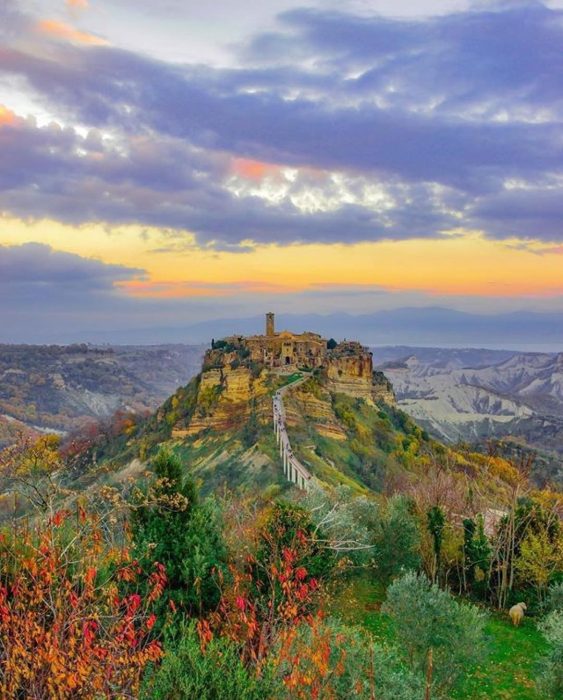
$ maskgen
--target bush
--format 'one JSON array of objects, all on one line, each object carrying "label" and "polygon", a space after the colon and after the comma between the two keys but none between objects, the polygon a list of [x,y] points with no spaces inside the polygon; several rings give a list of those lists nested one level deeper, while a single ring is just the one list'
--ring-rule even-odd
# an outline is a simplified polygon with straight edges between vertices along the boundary
[{"label": "bush", "polygon": [[416,520],[410,509],[409,500],[403,496],[394,496],[388,503],[386,511],[381,519],[375,537],[375,562],[377,574],[380,580],[387,583],[394,577],[411,569],[417,569],[420,564],[420,535]]},{"label": "bush", "polygon": [[279,696],[275,688],[275,682],[268,666],[263,667],[260,677],[242,663],[238,646],[227,639],[215,638],[208,643],[203,652],[197,632],[193,623],[183,625],[178,641],[166,645],[164,658],[160,667],[154,667],[146,674],[140,694],[140,700],[180,700],[194,698],[200,700],[261,700]]},{"label": "bush", "polygon": [[563,697],[563,610],[558,610],[549,614],[539,626],[540,630],[547,640],[551,647],[548,653],[540,662],[540,674],[538,680],[538,685],[543,694],[543,697],[555,698],[559,698]]},{"label": "bush", "polygon": [[550,586],[548,590],[547,597],[546,606],[549,611],[563,611],[563,582],[558,582]]},{"label": "bush", "polygon": [[424,574],[408,573],[389,586],[383,610],[391,616],[395,632],[400,645],[404,649],[413,668],[420,672],[425,670],[429,649],[433,650],[434,677],[436,686],[441,689],[449,688],[463,672],[480,661],[484,653],[484,627],[486,615],[475,606],[458,603],[450,593],[431,583]]},{"label": "bush", "polygon": [[154,566],[143,595],[119,593],[119,582],[127,580],[135,591],[139,568],[129,555],[126,542],[119,549],[108,535],[112,522],[98,512],[89,514],[78,505],[76,514],[66,510],[56,511],[48,521],[27,525],[24,532],[5,531],[0,540],[0,698],[56,698],[60,700],[83,698],[136,697],[143,668],[161,657],[161,646],[150,634],[157,619],[154,612],[167,580],[160,565]]},{"label": "bush", "polygon": [[407,668],[395,649],[374,644],[368,633],[359,628],[346,626],[331,617],[325,620],[316,618],[311,622],[305,623],[288,631],[274,652],[272,662],[284,685],[284,691],[276,696],[276,700],[292,700],[296,698],[329,698],[346,700],[352,696],[361,700],[420,700],[424,695],[424,677]]}]

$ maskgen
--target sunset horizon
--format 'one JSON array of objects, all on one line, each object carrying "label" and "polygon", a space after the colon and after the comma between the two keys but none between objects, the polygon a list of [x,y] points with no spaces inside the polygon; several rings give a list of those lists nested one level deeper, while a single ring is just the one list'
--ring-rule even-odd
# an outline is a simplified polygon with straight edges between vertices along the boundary
[{"label": "sunset horizon", "polygon": [[[254,317],[269,305],[284,313],[363,315],[384,310],[439,307],[480,315],[513,313],[563,314],[563,256],[559,73],[550,53],[561,39],[563,2],[515,2],[313,2],[305,9],[295,0],[251,3],[242,15],[225,1],[198,10],[190,3],[168,3],[60,0],[14,1],[0,8],[0,205],[1,339],[34,342],[70,341],[69,326],[81,341],[91,328],[111,338],[112,328],[188,327],[203,320]],[[531,328],[522,327],[522,346],[529,345]]]}]

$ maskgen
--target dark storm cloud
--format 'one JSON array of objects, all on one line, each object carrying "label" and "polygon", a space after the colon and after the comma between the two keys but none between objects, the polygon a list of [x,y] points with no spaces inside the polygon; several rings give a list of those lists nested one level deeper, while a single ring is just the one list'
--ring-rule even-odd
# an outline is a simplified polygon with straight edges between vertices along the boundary
[{"label": "dark storm cloud", "polygon": [[429,194],[424,185],[409,188],[410,201],[383,213],[374,212],[363,206],[346,204],[333,211],[304,214],[289,202],[274,207],[256,196],[236,197],[218,183],[227,175],[228,159],[194,149],[181,140],[168,137],[135,135],[109,146],[94,130],[84,139],[71,130],[49,125],[40,129],[32,122],[22,121],[0,130],[0,148],[4,167],[0,173],[0,208],[23,218],[52,217],[67,223],[106,222],[117,224],[143,224],[196,231],[201,242],[236,244],[247,239],[258,241],[340,241],[344,230],[352,228],[351,239],[392,238],[435,235],[455,222],[453,217],[429,206]]},{"label": "dark storm cloud", "polygon": [[35,297],[39,307],[47,298],[51,300],[58,298],[71,304],[77,293],[81,298],[94,294],[113,292],[115,283],[144,277],[144,271],[138,269],[104,263],[97,260],[55,250],[46,245],[37,243],[28,243],[18,246],[0,246],[0,296],[4,302],[8,300],[12,303],[25,297],[25,306],[29,304],[30,298]]},{"label": "dark storm cloud", "polygon": [[[99,144],[99,158],[70,131],[13,130],[0,162],[0,207],[19,216],[49,215],[67,221],[137,222],[195,231],[201,240],[233,245],[249,238],[258,241],[349,241],[438,235],[450,226],[481,227],[489,236],[560,240],[561,234],[550,215],[542,219],[543,189],[563,168],[561,129],[563,85],[563,12],[551,11],[539,3],[522,3],[425,20],[403,21],[300,10],[284,14],[281,32],[255,38],[245,50],[247,65],[239,70],[217,70],[170,65],[114,48],[46,44],[43,56],[7,42],[0,52],[0,69],[26,77],[33,88],[70,123],[74,121],[114,133],[122,148]],[[291,166],[344,172],[351,182],[362,178],[382,187],[393,203],[382,212],[363,200],[307,214],[286,196],[274,204],[247,191],[236,196],[226,188],[230,155]],[[520,190],[507,187],[518,180],[525,204],[514,206]],[[562,187],[552,185],[553,212]]]}]

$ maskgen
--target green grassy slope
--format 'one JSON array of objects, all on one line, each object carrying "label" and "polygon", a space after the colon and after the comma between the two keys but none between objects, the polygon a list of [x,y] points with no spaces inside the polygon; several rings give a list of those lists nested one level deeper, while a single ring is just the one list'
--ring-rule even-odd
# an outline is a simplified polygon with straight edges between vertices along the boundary
[{"label": "green grassy slope", "polygon": [[[446,460],[458,480],[479,479],[480,490],[492,494],[504,490],[510,469],[503,475],[493,474],[486,457],[452,450],[431,439],[414,421],[396,407],[383,403],[376,405],[348,395],[330,393],[321,373],[285,394],[288,432],[296,455],[320,481],[329,485],[347,485],[354,493],[390,492],[409,481],[414,484],[426,474],[432,459]],[[248,405],[228,405],[233,417],[232,427],[221,430],[207,428],[195,435],[186,434],[192,417],[212,416],[222,400],[219,391],[203,405],[197,377],[170,397],[152,417],[123,431],[98,447],[97,462],[111,471],[121,470],[135,458],[146,462],[164,443],[177,450],[201,483],[204,492],[226,487],[260,491],[270,487],[287,489],[275,443],[271,412],[271,396],[277,388],[296,378],[268,375],[263,384],[265,390]]]},{"label": "green grassy slope", "polygon": [[[543,700],[533,680],[538,659],[546,650],[546,643],[532,619],[525,619],[519,628],[513,627],[507,615],[493,612],[486,626],[489,654],[485,661],[471,671],[453,691],[451,697],[456,700]],[[329,611],[338,615],[346,622],[363,626],[370,631],[375,639],[382,642],[393,642],[393,635],[389,618],[379,610],[385,596],[384,588],[378,583],[372,581],[366,576],[354,580],[338,588],[330,602]]]}]

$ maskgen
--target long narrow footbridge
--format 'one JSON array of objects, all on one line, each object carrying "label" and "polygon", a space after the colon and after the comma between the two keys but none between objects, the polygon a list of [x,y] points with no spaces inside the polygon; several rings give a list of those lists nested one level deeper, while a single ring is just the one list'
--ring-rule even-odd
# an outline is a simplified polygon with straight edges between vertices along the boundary
[{"label": "long narrow footbridge", "polygon": [[312,476],[306,468],[296,457],[293,452],[286,428],[285,419],[285,410],[283,402],[283,395],[290,389],[294,388],[308,379],[310,375],[303,375],[298,379],[277,390],[273,397],[273,417],[274,429],[278,446],[280,451],[280,457],[282,460],[284,473],[287,479],[293,483],[299,488],[305,490],[309,490],[312,480]]}]

